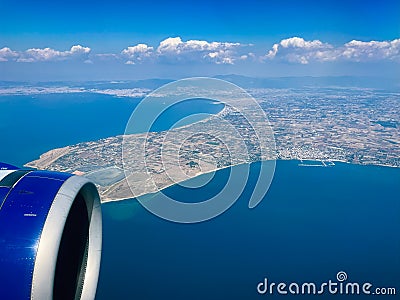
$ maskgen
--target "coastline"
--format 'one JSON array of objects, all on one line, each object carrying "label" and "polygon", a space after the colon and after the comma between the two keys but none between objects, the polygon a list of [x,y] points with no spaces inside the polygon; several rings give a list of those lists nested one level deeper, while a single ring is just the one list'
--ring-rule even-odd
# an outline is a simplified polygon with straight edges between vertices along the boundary
[{"label": "coastline", "polygon": [[[240,165],[265,162],[270,160],[262,160],[256,162],[236,164],[235,165],[227,166],[210,171],[206,172],[202,172],[196,175],[195,177],[167,185],[157,191],[146,193],[141,194],[135,197],[129,198],[121,198],[102,200],[101,202],[102,204],[107,203],[123,201],[128,200],[133,200],[138,197],[155,195],[160,192],[170,187],[195,178],[202,175],[207,174],[214,173],[221,170],[228,168],[234,167]],[[400,167],[396,166],[385,165],[375,164],[358,164],[350,162],[343,160],[336,159],[323,160],[328,161],[336,163],[341,163],[351,165],[361,166],[376,167],[388,167],[394,169],[400,169]],[[277,159],[274,161],[296,161],[298,162],[302,160],[297,158],[293,158],[291,159]],[[317,167],[333,167],[337,165],[335,164],[333,165],[328,165],[324,166],[322,165],[314,166]],[[319,160],[307,160],[310,161],[321,161]],[[313,165],[309,167],[313,167]],[[297,165],[300,167],[302,166]],[[122,179],[125,180],[126,178]]]}]

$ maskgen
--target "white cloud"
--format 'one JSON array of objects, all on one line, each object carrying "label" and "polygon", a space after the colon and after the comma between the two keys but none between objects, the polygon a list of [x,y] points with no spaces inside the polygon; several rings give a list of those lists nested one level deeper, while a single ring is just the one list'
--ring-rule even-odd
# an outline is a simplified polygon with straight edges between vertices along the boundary
[{"label": "white cloud", "polygon": [[121,52],[121,57],[126,59],[125,64],[135,64],[147,61],[167,63],[207,62],[219,64],[233,64],[236,59],[243,59],[240,57],[248,53],[238,53],[241,46],[244,46],[239,43],[221,42],[210,42],[203,40],[192,40],[184,41],[179,37],[169,37],[168,39],[162,40],[156,48],[156,49],[146,44],[139,44],[125,48]]},{"label": "white cloud", "polygon": [[15,51],[14,51],[7,47],[2,47],[4,48],[0,49],[0,62],[4,62],[14,58],[18,57],[18,53]]},{"label": "white cloud", "polygon": [[232,49],[241,45],[240,43],[220,42],[209,42],[202,40],[189,40],[185,42],[179,37],[171,38],[171,37],[162,41],[156,51],[161,54],[166,53],[173,53],[178,54],[186,52],[195,52],[212,51]]},{"label": "white cloud", "polygon": [[160,42],[159,47],[158,45],[157,52],[160,53],[166,53],[171,52],[179,54],[181,52],[179,48],[183,43],[180,37],[171,38],[171,37]]},{"label": "white cloud", "polygon": [[210,42],[203,40],[192,40],[184,41],[179,37],[170,37],[160,42],[160,43],[157,49],[157,56],[161,61],[172,62],[181,62],[196,61],[200,62],[204,60],[218,64],[232,64],[244,54],[242,53],[238,53],[241,46],[244,46],[240,43],[222,42]]},{"label": "white cloud", "polygon": [[[207,58],[211,61],[216,63],[217,64],[233,64],[235,59],[231,51],[227,50],[218,50],[220,51],[211,52],[207,54],[206,53],[206,58]],[[239,57],[240,60],[243,57]]]},{"label": "white cloud", "polygon": [[127,48],[122,51],[123,54],[130,55],[140,53],[150,54],[153,50],[153,47],[151,47],[145,44],[137,44],[136,46],[132,46]]},{"label": "white cloud", "polygon": [[396,39],[391,41],[374,41],[366,42],[354,40],[345,44],[341,54],[343,58],[356,61],[364,61],[383,60],[387,59],[392,60],[400,60],[400,39]]},{"label": "white cloud", "polygon": [[266,58],[272,59],[273,58],[277,55],[279,47],[279,44],[274,44],[271,50],[269,50],[268,55],[267,53]]},{"label": "white cloud", "polygon": [[293,37],[293,38],[286,39],[281,41],[280,43],[282,47],[287,48],[297,48],[316,49],[323,48],[327,46],[327,44],[325,44],[318,40],[308,41],[306,41],[302,38],[297,37]]},{"label": "white cloud", "polygon": [[324,43],[319,40],[307,41],[302,38],[298,37],[294,37],[282,40],[281,39],[280,43],[274,44],[272,48],[264,58],[269,59],[279,58],[288,62],[295,63],[308,64],[311,60],[324,61],[332,60],[332,44]]},{"label": "white cloud", "polygon": [[324,43],[319,40],[307,41],[302,38],[296,37],[285,39],[274,45],[263,58],[268,60],[276,59],[292,63],[307,64],[311,62],[342,61],[352,61],[357,62],[374,61],[391,60],[400,61],[400,39],[396,39],[391,41],[374,41],[366,42],[354,40],[345,44],[342,46],[335,47],[327,43]]},{"label": "white cloud", "polygon": [[50,48],[32,48],[18,54],[17,62],[32,62],[53,61],[61,61],[71,59],[81,59],[84,61],[88,61],[88,56],[91,50],[89,47],[84,47],[80,45],[76,45],[71,47],[71,49],[66,51],[60,51]]},{"label": "white cloud", "polygon": [[125,64],[135,64],[136,62],[140,62],[144,61],[144,60],[152,57],[154,48],[145,44],[138,44],[134,46],[130,46],[123,50],[122,49],[121,55],[124,57],[128,58],[128,60]]},{"label": "white cloud", "polygon": [[80,45],[76,45],[71,47],[70,51],[63,52],[66,53],[67,55],[74,54],[72,55],[82,54],[86,54],[90,53],[91,49],[88,47],[84,47]]}]

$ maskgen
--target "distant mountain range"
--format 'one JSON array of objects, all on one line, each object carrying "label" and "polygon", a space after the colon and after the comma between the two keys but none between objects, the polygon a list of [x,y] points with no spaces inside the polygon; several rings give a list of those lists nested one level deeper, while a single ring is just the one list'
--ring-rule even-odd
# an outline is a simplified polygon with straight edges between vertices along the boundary
[{"label": "distant mountain range", "polygon": [[372,88],[396,90],[400,90],[400,79],[386,79],[371,77],[336,76],[312,77],[313,76],[293,77],[281,77],[261,78],[257,78],[231,74],[233,75],[220,75],[214,77],[234,83],[244,88],[293,88],[316,87],[349,87]]},{"label": "distant mountain range", "polygon": [[[250,77],[233,74],[227,75],[218,75],[213,77],[231,82],[243,88],[291,88],[324,87],[347,87],[370,88],[396,91],[400,91],[400,78],[361,77],[347,76],[332,76],[314,77],[310,76],[296,77],[272,77],[264,78]],[[21,86],[27,87],[32,86],[52,87],[61,85],[71,87],[81,87],[99,89],[113,89],[144,88],[153,90],[167,83],[174,81],[173,79],[164,79],[157,78],[153,79],[148,79],[129,81],[125,80],[117,81],[98,81],[76,82],[62,82],[58,81],[52,82],[22,82],[0,81],[0,87]]]}]

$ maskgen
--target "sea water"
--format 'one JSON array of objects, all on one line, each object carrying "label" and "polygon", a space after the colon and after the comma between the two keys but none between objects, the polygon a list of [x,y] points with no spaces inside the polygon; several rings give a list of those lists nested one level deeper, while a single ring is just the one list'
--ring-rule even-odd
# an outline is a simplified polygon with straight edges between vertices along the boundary
[{"label": "sea water", "polygon": [[[63,147],[81,142],[92,141],[113,136],[124,134],[126,125],[132,113],[141,100],[140,98],[118,97],[108,95],[89,93],[72,93],[68,94],[17,95],[9,96],[0,96],[0,161],[20,166],[39,157],[43,153],[54,148]],[[157,131],[168,130],[180,119],[196,114],[204,113],[188,120],[193,122],[203,119],[208,114],[215,114],[222,110],[223,105],[210,100],[202,99],[191,99],[165,111],[162,117],[155,121],[152,130]],[[148,109],[157,109],[162,106],[162,102],[151,105]],[[143,133],[143,128],[135,128],[132,133]]]},{"label": "sea water", "polygon": [[[249,209],[247,205],[257,177],[258,162],[252,165],[248,183],[242,195],[228,211],[214,219],[202,223],[186,225],[162,220],[148,212],[135,200],[104,204],[104,248],[97,299],[201,299],[258,299],[257,284],[266,278],[275,282],[314,282],[318,284],[332,280],[336,281],[336,274],[341,271],[347,272],[349,282],[370,282],[376,287],[396,287],[399,292],[400,266],[400,170],[395,168],[337,163],[332,167],[300,167],[298,161],[278,161],[274,180],[264,200],[254,209]],[[180,201],[203,201],[204,195],[213,195],[226,181],[230,169],[216,171],[213,182],[195,191],[173,185],[164,192]],[[319,297],[323,299],[352,298],[348,295],[325,295]],[[291,298],[274,293],[263,298]],[[310,299],[310,295],[294,295],[294,299]]]}]

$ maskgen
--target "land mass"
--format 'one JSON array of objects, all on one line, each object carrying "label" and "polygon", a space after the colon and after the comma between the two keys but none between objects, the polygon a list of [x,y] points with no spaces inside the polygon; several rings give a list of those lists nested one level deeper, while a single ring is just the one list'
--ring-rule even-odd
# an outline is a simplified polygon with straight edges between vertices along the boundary
[{"label": "land mass", "polygon": [[[272,147],[266,152],[260,151],[260,134],[255,134],[252,127],[239,111],[227,106],[217,115],[190,125],[168,131],[123,135],[78,144],[52,150],[42,155],[39,159],[25,164],[29,167],[74,173],[87,176],[97,184],[103,202],[131,198],[157,191],[171,185],[205,173],[238,164],[271,159],[288,159],[334,161],[395,167],[400,167],[400,146],[399,121],[400,95],[396,93],[366,89],[328,87],[330,88],[290,89],[267,89],[259,88],[249,90],[268,117],[274,134],[276,146]],[[233,135],[218,119],[234,125],[239,134]],[[269,136],[268,127],[265,123],[265,136]],[[240,103],[244,108],[247,103]],[[241,150],[247,148],[245,153]]]}]

